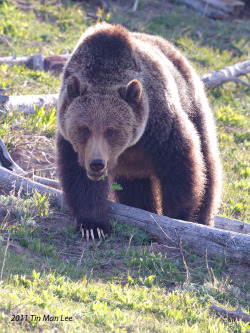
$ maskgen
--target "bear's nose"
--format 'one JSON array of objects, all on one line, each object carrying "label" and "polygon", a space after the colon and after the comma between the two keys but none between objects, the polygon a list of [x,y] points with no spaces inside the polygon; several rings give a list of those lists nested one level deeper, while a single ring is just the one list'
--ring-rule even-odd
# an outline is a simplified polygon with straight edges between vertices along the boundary
[{"label": "bear's nose", "polygon": [[90,167],[92,171],[97,172],[103,170],[105,166],[105,161],[101,159],[95,159],[91,161],[90,162]]}]

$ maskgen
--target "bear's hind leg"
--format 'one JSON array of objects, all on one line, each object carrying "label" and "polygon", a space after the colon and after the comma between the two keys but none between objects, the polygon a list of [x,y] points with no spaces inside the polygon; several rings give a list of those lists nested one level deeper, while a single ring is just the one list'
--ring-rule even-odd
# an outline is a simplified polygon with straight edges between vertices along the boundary
[{"label": "bear's hind leg", "polygon": [[115,179],[118,184],[122,186],[123,190],[116,191],[116,194],[120,203],[126,205],[137,208],[145,210],[153,213],[157,213],[156,204],[156,199],[154,196],[152,188],[152,180],[148,178],[134,179],[128,179],[124,177],[120,177]]}]

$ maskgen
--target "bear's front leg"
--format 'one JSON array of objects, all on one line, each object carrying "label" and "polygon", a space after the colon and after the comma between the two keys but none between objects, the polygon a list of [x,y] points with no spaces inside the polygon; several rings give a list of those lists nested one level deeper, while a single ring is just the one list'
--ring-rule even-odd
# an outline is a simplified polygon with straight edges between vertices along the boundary
[{"label": "bear's front leg", "polygon": [[91,237],[91,239],[104,237],[105,234],[109,234],[110,230],[108,215],[109,204],[108,203],[108,195],[109,189],[108,180],[92,181],[87,177],[86,170],[79,165],[77,153],[73,149],[71,143],[64,139],[62,135],[58,132],[57,137],[57,159],[59,178],[62,186],[64,199],[66,205],[70,210],[77,221],[77,226],[87,240]]}]

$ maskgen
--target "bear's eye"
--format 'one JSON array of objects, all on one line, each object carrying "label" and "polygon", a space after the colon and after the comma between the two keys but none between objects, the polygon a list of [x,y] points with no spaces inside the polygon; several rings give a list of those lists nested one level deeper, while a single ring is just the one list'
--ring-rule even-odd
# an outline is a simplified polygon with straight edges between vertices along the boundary
[{"label": "bear's eye", "polygon": [[114,135],[114,131],[111,127],[110,129],[107,129],[105,133],[105,136],[108,137],[112,137]]},{"label": "bear's eye", "polygon": [[90,136],[91,132],[88,127],[82,127],[81,129],[81,133],[85,136]]}]

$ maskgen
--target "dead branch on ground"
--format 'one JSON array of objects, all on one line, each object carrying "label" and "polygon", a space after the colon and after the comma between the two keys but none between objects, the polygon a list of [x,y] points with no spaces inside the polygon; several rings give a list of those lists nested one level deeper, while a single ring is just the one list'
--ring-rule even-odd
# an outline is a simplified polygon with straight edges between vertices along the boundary
[{"label": "dead branch on ground", "polygon": [[206,88],[209,89],[213,89],[227,82],[231,81],[236,83],[237,84],[242,84],[247,86],[250,87],[250,84],[238,78],[238,76],[242,76],[243,75],[247,76],[248,73],[250,73],[250,60],[246,60],[246,61],[234,64],[234,65],[222,68],[222,69],[211,73],[205,74],[201,76],[201,79],[204,83]]}]

